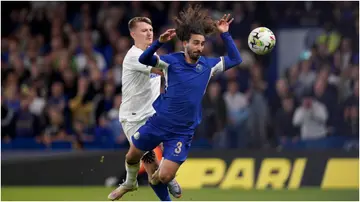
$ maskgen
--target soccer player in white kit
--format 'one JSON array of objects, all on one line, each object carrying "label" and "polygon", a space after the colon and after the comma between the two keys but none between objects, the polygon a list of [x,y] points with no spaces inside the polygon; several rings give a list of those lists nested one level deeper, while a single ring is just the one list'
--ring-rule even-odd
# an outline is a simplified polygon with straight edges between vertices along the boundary
[{"label": "soccer player in white kit", "polygon": [[[144,125],[148,118],[152,116],[155,112],[152,106],[152,104],[160,94],[162,71],[142,64],[138,61],[139,57],[148,46],[150,46],[153,41],[153,31],[151,19],[144,17],[135,17],[129,21],[128,25],[131,36],[134,40],[134,44],[127,53],[123,61],[122,88],[122,102],[119,113],[119,118],[126,136],[130,144],[132,144],[131,136],[133,136],[142,125]],[[135,175],[128,173],[137,173],[139,170],[137,165],[129,165],[125,162],[127,174],[125,182],[112,192],[109,194],[108,199],[113,200],[119,200],[126,192],[136,190],[138,186],[137,179],[131,177]],[[150,178],[159,166],[159,163],[153,151],[150,151],[143,155],[142,162],[144,167]],[[170,193],[177,198],[181,197],[181,188],[175,179],[167,185]],[[123,189],[128,184],[129,189]]]}]

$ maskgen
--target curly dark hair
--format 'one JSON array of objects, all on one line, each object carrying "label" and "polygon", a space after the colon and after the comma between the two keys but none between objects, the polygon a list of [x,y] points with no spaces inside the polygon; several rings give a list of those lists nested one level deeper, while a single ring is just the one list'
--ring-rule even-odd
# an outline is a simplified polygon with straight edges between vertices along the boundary
[{"label": "curly dark hair", "polygon": [[203,9],[200,4],[192,5],[193,4],[188,4],[187,8],[180,12],[178,17],[174,17],[174,21],[176,26],[176,34],[180,41],[186,41],[190,40],[191,36],[191,34],[200,34],[206,36],[208,36],[212,34],[217,30],[216,28],[216,24],[213,20],[208,14],[208,10],[207,9]]}]

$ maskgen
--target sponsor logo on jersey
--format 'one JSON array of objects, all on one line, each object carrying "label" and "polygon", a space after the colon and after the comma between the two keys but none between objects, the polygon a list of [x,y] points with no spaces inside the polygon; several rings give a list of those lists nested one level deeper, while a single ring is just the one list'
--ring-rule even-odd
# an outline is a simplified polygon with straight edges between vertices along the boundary
[{"label": "sponsor logo on jersey", "polygon": [[154,73],[150,73],[150,78],[155,78],[159,76],[161,75],[159,75]]}]

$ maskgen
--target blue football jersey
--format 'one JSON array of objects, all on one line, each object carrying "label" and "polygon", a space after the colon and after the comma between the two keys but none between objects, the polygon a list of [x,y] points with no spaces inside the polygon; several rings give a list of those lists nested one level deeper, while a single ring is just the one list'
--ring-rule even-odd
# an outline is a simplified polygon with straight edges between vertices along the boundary
[{"label": "blue football jersey", "polygon": [[196,64],[190,64],[185,61],[184,52],[178,52],[172,54],[160,56],[159,58],[158,65],[164,66],[166,84],[165,85],[165,92],[158,97],[153,104],[156,113],[152,119],[153,119],[155,126],[174,133],[185,134],[193,134],[196,127],[200,123],[202,115],[202,108],[201,103],[211,76],[218,72],[222,72],[224,69],[224,61],[222,57],[214,58],[200,57]]},{"label": "blue football jersey", "polygon": [[200,122],[202,115],[202,109],[201,102],[210,78],[215,74],[236,66],[242,62],[240,54],[231,36],[227,31],[220,34],[227,49],[228,56],[216,58],[200,57],[196,64],[190,64],[186,62],[184,53],[182,52],[159,56],[154,55],[157,49],[161,47],[162,43],[158,40],[153,43],[150,47],[145,50],[139,58],[139,62],[143,64],[162,69],[165,74],[166,83],[165,88],[165,93],[160,95],[153,104],[156,113],[149,119],[149,123],[160,129],[176,134],[193,135],[196,127]]}]

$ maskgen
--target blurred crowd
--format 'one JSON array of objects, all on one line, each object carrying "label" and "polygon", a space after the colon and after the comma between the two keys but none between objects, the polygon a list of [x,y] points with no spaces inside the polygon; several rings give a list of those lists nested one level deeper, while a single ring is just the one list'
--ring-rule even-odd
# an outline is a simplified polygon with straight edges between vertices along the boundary
[{"label": "blurred crowd", "polygon": [[[234,18],[230,31],[244,60],[242,64],[211,80],[203,101],[203,120],[196,132],[193,146],[207,148],[277,148],[344,147],[334,143],[345,142],[346,147],[358,148],[359,126],[358,74],[359,52],[358,2],[199,2],[209,9],[209,15],[219,19],[224,13],[231,13]],[[121,104],[121,88],[122,62],[127,50],[133,45],[127,26],[128,20],[135,16],[149,16],[153,23],[155,38],[165,30],[173,25],[172,17],[180,11],[187,2],[138,2],[42,2],[3,2],[1,38],[1,132],[3,149],[42,148],[65,149],[118,148],[127,147],[127,141],[118,119],[118,111]],[[275,31],[279,27],[319,27],[323,28],[311,43],[307,41],[309,49],[278,78],[275,86],[268,85],[266,71],[271,56],[260,57],[253,54],[247,47],[247,37],[251,30],[263,25]],[[220,36],[214,36],[208,40],[203,53],[209,56],[218,56],[226,54]],[[158,51],[159,55],[183,49],[179,40],[165,45]],[[271,94],[264,93],[270,88],[277,89]]]}]

